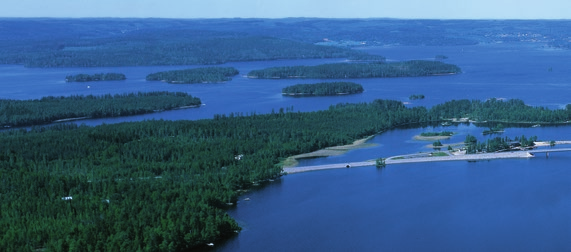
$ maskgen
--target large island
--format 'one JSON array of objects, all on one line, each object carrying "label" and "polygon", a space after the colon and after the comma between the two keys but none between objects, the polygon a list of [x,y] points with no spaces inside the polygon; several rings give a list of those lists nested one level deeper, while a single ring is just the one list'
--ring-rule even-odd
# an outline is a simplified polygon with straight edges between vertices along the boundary
[{"label": "large island", "polygon": [[149,81],[161,81],[173,84],[180,84],[203,83],[218,83],[225,82],[231,80],[231,77],[236,75],[240,72],[238,70],[232,67],[207,67],[205,68],[197,68],[181,70],[175,70],[171,71],[159,72],[147,75],[146,80]]},{"label": "large island", "polygon": [[439,75],[444,75],[460,73],[460,69],[457,65],[448,64],[438,61],[413,60],[411,61],[384,63],[385,62],[366,63],[341,63],[325,64],[314,66],[297,66],[275,67],[258,70],[254,70],[248,73],[248,78],[279,79],[304,78],[327,79],[364,78],[408,77]]}]

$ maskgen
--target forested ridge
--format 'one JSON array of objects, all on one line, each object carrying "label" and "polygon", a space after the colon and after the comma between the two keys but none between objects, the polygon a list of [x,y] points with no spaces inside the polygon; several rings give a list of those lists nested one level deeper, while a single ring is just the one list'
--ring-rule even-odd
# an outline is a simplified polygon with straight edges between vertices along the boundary
[{"label": "forested ridge", "polygon": [[384,60],[382,56],[369,56],[365,53],[356,51],[350,49],[315,45],[307,43],[265,36],[247,36],[249,35],[185,29],[183,30],[149,31],[138,31],[126,35],[109,38],[81,39],[68,39],[49,41],[28,41],[21,45],[3,45],[0,39],[0,64],[22,64],[27,67],[96,67],[129,66],[180,65],[205,65],[220,64],[232,61],[245,61],[310,58],[347,58]]},{"label": "forested ridge", "polygon": [[458,73],[461,71],[458,66],[437,61],[412,60],[414,61],[394,62],[386,63],[382,62],[368,63],[341,63],[325,64],[314,66],[295,66],[275,67],[250,71],[247,77],[254,78],[274,79],[293,78],[337,79],[350,78],[373,78],[396,77],[409,77],[448,74]]},{"label": "forested ridge", "polygon": [[543,43],[547,46],[570,49],[571,22],[564,20],[405,20],[379,19],[330,19],[308,18],[260,19],[46,19],[5,19],[0,19],[0,64],[21,64],[32,67],[73,67],[100,66],[214,64],[231,61],[307,58],[327,58],[331,57],[379,60],[380,57],[360,57],[366,55],[343,47],[381,46],[392,45],[468,45],[504,43]]},{"label": "forested ridge", "polygon": [[176,70],[160,72],[147,75],[146,78],[147,81],[164,81],[168,83],[188,83],[186,84],[195,83],[214,83],[223,82],[231,80],[231,77],[236,75],[240,72],[236,68],[230,67],[207,67],[205,68],[197,68],[181,70]]},{"label": "forested ridge", "polygon": [[[0,132],[0,215],[0,251],[30,251],[43,248],[53,251],[98,251],[121,250],[178,251],[211,242],[238,231],[240,226],[223,211],[228,203],[236,203],[239,190],[264,180],[280,176],[282,168],[276,165],[285,157],[343,144],[401,125],[435,121],[453,117],[456,112],[450,109],[466,103],[462,101],[453,101],[429,110],[423,107],[406,108],[400,101],[376,100],[370,103],[339,104],[323,111],[299,113],[289,109],[262,115],[219,115],[210,120],[187,121],[145,121],[96,126],[58,125],[46,128],[34,126],[31,131],[23,129]],[[547,110],[532,107],[520,106],[508,106],[507,113],[514,113],[518,110],[541,111],[554,114],[566,113],[570,119],[570,110]],[[495,106],[500,107],[511,102],[494,101]]]},{"label": "forested ridge", "polygon": [[65,77],[66,82],[82,82],[101,81],[108,81],[121,80],[125,80],[126,78],[125,74],[119,73],[99,73],[97,74],[83,74],[69,75]]},{"label": "forested ridge", "polygon": [[20,100],[0,99],[0,126],[8,127],[17,126],[24,126],[45,124],[64,119],[85,117],[96,118],[124,116],[151,113],[160,110],[167,110],[185,106],[197,106],[201,105],[201,100],[186,93],[180,92],[140,92],[136,93],[97,96],[91,95],[79,95],[64,97],[58,97],[50,96],[32,100]]},{"label": "forested ridge", "polygon": [[325,83],[305,84],[298,84],[286,87],[282,89],[282,95],[299,96],[297,95],[306,96],[323,96],[345,94],[349,94],[362,93],[364,90],[362,85],[356,83],[350,82],[323,82]]}]

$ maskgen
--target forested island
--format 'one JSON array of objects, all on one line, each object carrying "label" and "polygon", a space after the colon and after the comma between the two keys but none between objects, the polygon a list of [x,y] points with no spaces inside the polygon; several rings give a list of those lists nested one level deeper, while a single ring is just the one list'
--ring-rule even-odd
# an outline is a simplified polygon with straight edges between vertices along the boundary
[{"label": "forested island", "polygon": [[126,76],[124,74],[120,73],[99,73],[97,74],[93,74],[91,75],[87,74],[67,75],[65,79],[66,82],[82,82],[101,81],[111,81],[122,80],[126,80]]},{"label": "forested island", "polygon": [[[460,106],[467,103],[500,108],[504,114],[495,114],[493,118],[507,121],[524,111],[528,112],[525,121],[542,121],[551,117],[553,123],[571,120],[571,111],[567,109],[552,110],[527,106],[517,101],[452,101],[428,109],[424,107],[407,108],[400,101],[376,100],[370,103],[339,104],[322,111],[300,113],[287,109],[269,114],[235,115],[219,115],[209,120],[185,121],[167,121],[159,120],[102,125],[94,127],[63,124],[50,127],[36,127],[0,132],[0,171],[2,178],[0,200],[1,210],[0,226],[4,227],[0,242],[0,251],[48,250],[103,251],[118,249],[127,251],[146,250],[179,251],[208,243],[240,231],[239,225],[224,212],[225,207],[236,203],[240,192],[255,183],[280,176],[283,168],[276,165],[286,157],[344,144],[402,125],[419,125],[425,122],[436,122],[464,113],[473,114],[481,109],[476,106]],[[43,105],[44,111],[51,114],[56,107]],[[2,111],[14,107],[2,104]],[[88,104],[91,100],[74,98]],[[24,103],[42,103],[38,100]],[[96,100],[99,105],[105,100]]]},{"label": "forested island", "polygon": [[342,95],[360,93],[364,91],[362,85],[356,83],[350,82],[323,82],[325,83],[305,84],[299,84],[291,86],[286,87],[282,89],[282,94],[288,96],[323,96]]},{"label": "forested island", "polygon": [[409,100],[416,100],[423,99],[426,97],[422,94],[414,94],[409,96]]},{"label": "forested island", "polygon": [[370,63],[341,63],[325,64],[314,66],[296,66],[274,67],[261,70],[254,70],[248,73],[248,78],[278,79],[301,78],[328,79],[359,78],[375,78],[398,77],[410,77],[436,75],[455,74],[461,71],[458,66],[437,61],[411,60],[413,61],[396,62],[386,63],[382,62]]},{"label": "forested island", "polygon": [[204,83],[216,83],[225,82],[231,80],[231,77],[236,75],[240,72],[236,68],[230,67],[208,67],[204,68],[197,68],[181,70],[177,70],[161,72],[150,74],[146,76],[146,81],[162,81],[173,84],[181,84]]},{"label": "forested island", "polygon": [[453,135],[455,133],[448,131],[444,131],[440,132],[424,132],[420,134],[420,136],[427,137],[443,136],[448,137]]},{"label": "forested island", "polygon": [[490,127],[489,130],[486,130],[481,134],[486,135],[499,133],[503,133],[504,131],[504,127],[501,123],[493,127]]},{"label": "forested island", "polygon": [[151,113],[156,111],[173,109],[188,106],[201,106],[201,100],[186,93],[180,92],[141,92],[135,93],[97,96],[89,95],[85,96],[79,95],[64,97],[58,97],[50,96],[32,100],[20,100],[0,99],[0,126],[7,127],[37,125],[51,123],[59,120],[112,117],[133,115]]}]

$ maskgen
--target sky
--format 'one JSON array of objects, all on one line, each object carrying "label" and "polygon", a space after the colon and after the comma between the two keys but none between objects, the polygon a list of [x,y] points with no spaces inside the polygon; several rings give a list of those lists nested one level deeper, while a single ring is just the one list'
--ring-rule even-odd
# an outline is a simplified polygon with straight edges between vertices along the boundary
[{"label": "sky", "polygon": [[76,18],[85,17],[186,18],[273,18],[296,17],[349,18],[396,18],[415,19],[419,18],[436,19],[571,19],[571,1],[567,0],[3,0],[0,9],[0,17],[67,17]]}]

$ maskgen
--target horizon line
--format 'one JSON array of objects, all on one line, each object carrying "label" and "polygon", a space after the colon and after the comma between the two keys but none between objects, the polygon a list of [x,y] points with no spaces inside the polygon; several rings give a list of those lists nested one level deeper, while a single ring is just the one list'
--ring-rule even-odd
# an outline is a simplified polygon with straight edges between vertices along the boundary
[{"label": "horizon line", "polygon": [[388,20],[418,20],[463,21],[536,21],[570,21],[571,18],[429,18],[423,17],[425,18],[393,17],[301,17],[303,16],[297,17],[197,17],[193,18],[181,17],[105,17],[101,16],[85,17],[52,17],[48,16],[28,17],[20,17],[0,16],[0,19],[161,19],[184,20],[219,20],[242,19],[264,19],[269,20],[292,19],[335,19],[339,20],[360,19],[365,20],[365,19]]}]

